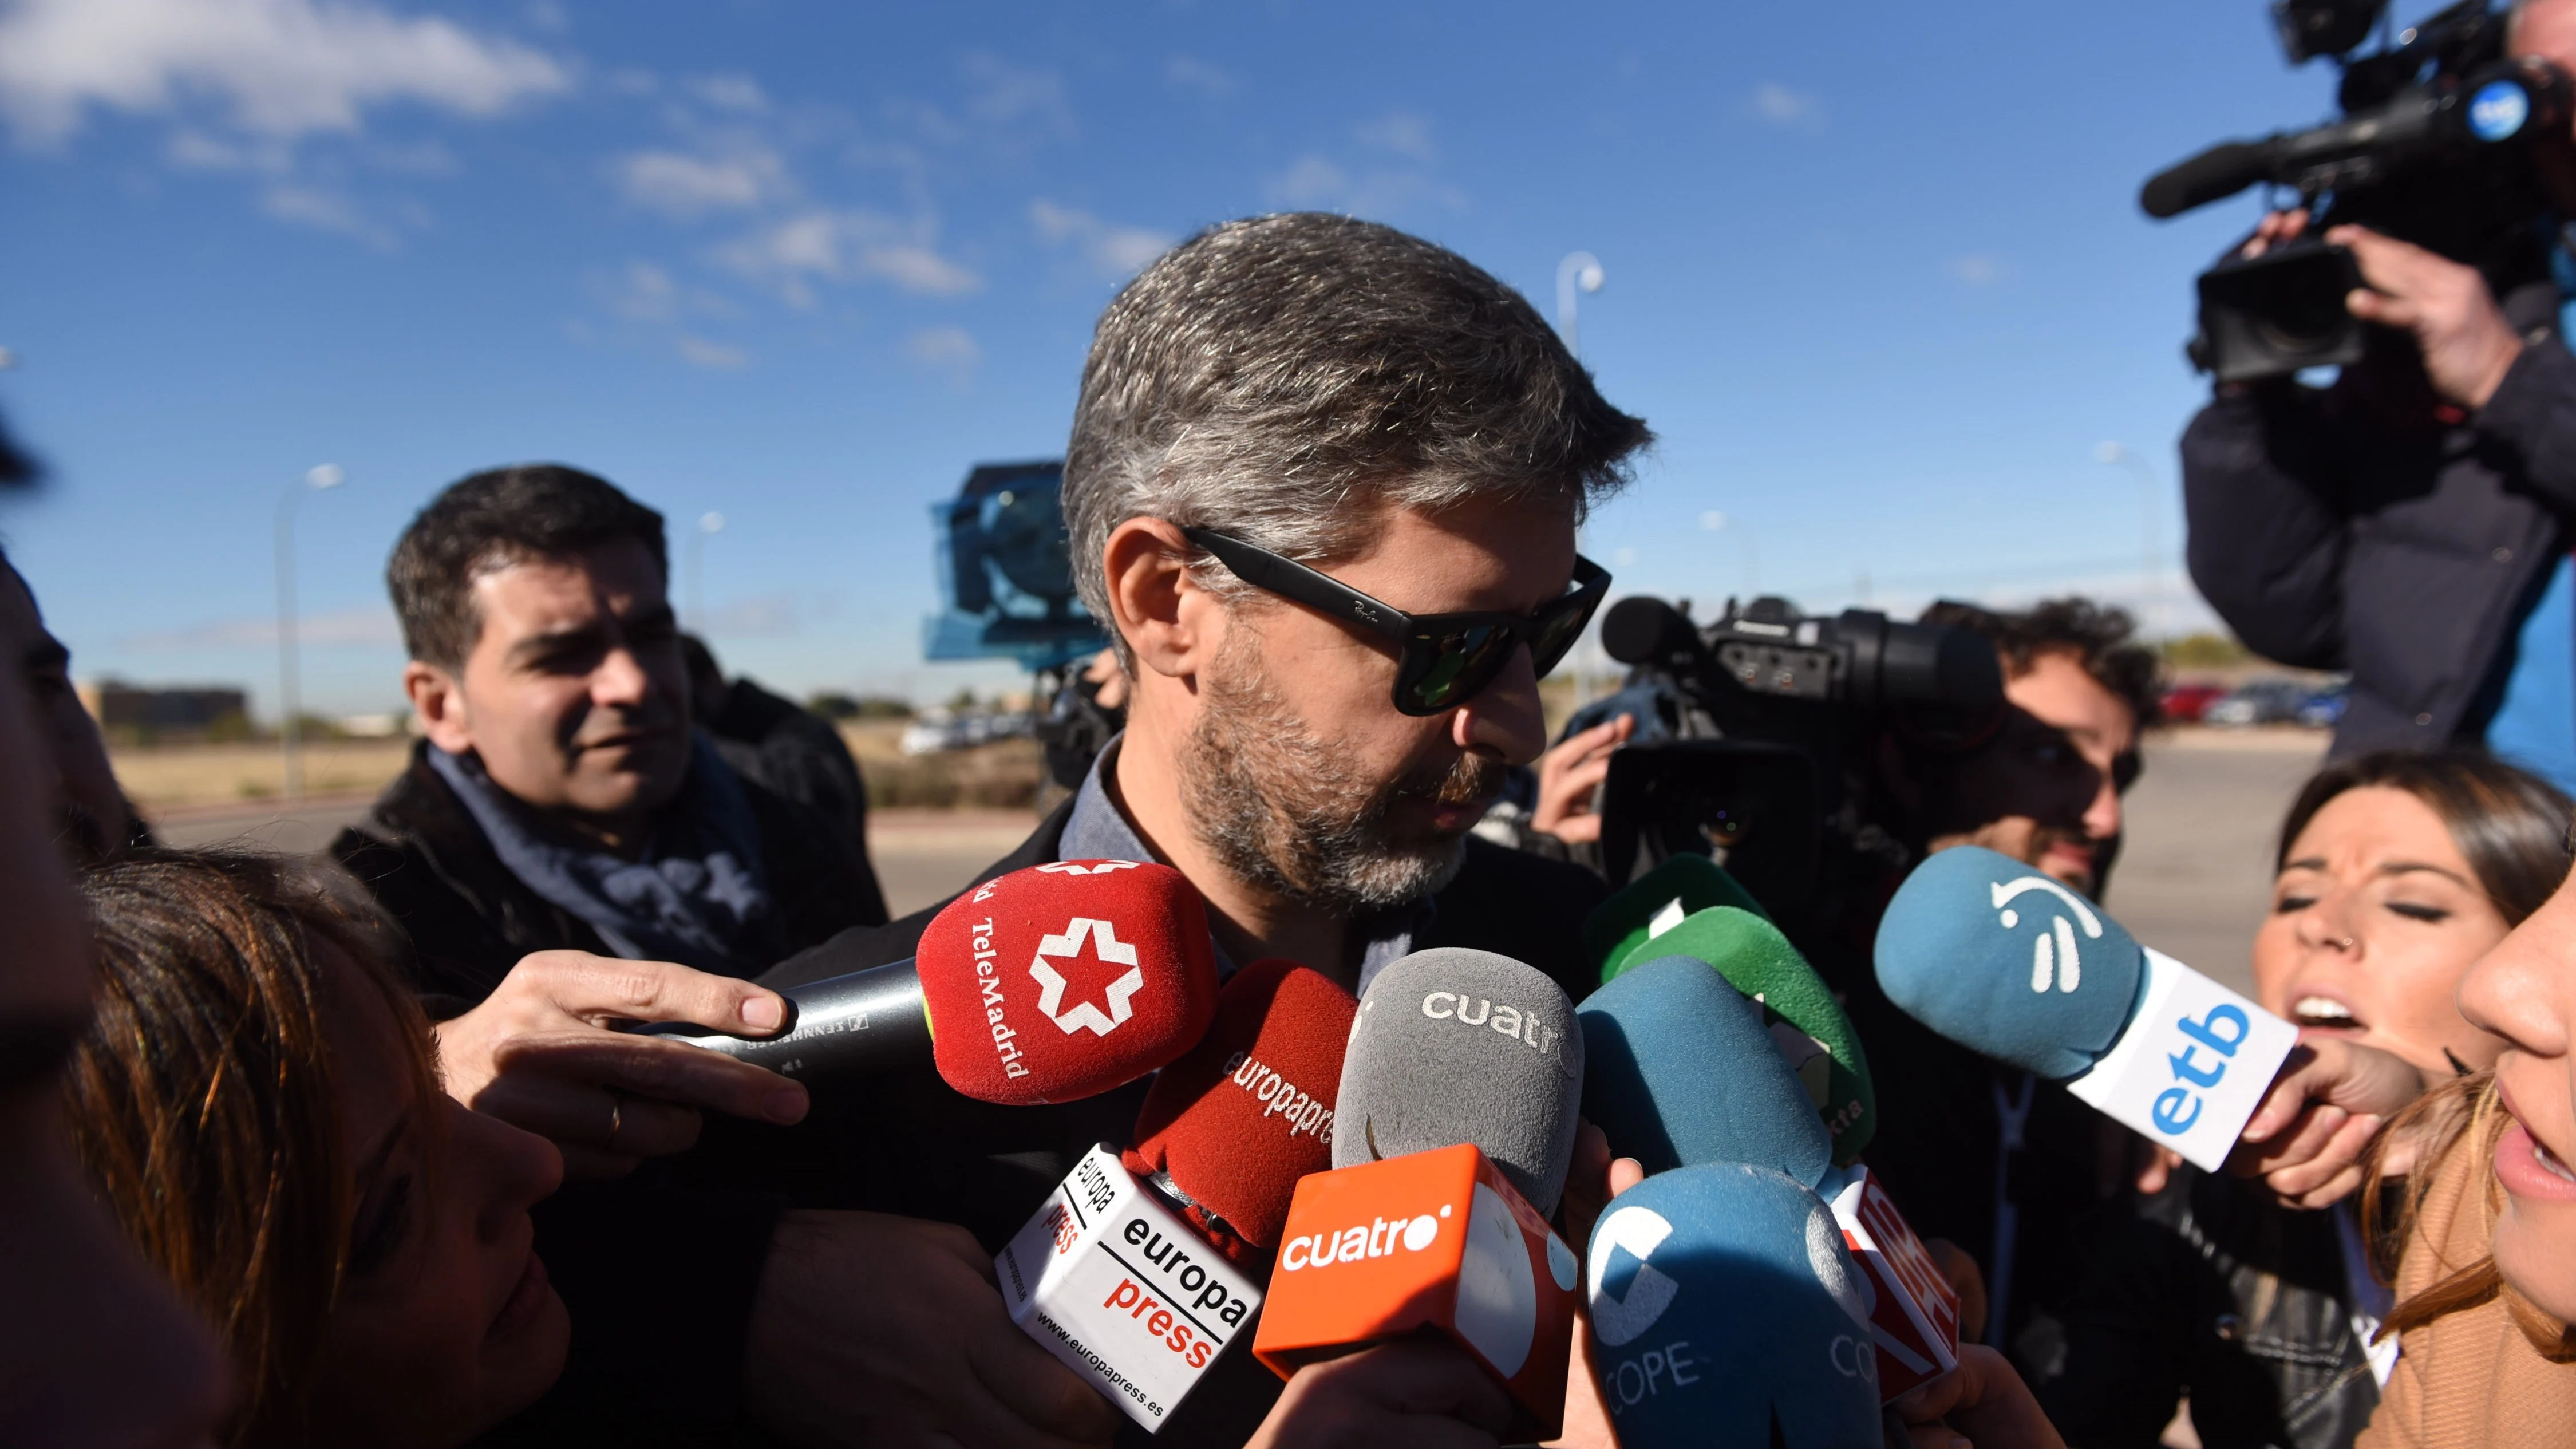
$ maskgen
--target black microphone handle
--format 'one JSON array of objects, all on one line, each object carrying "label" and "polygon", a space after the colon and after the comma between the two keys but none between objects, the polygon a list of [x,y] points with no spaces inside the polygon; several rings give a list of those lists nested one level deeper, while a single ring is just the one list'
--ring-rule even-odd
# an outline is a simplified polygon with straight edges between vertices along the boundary
[{"label": "black microphone handle", "polygon": [[658,1023],[642,1028],[641,1033],[679,1040],[793,1077],[844,1076],[915,1066],[931,1061],[932,1036],[915,959],[908,959],[783,990],[789,1013],[785,1029],[770,1038],[754,1039],[711,1033],[692,1023]]},{"label": "black microphone handle", "polygon": [[2279,137],[2255,141],[2233,141],[2214,146],[2153,176],[2143,186],[2140,198],[2141,209],[2154,218],[2167,218],[2237,193],[2273,174]]}]

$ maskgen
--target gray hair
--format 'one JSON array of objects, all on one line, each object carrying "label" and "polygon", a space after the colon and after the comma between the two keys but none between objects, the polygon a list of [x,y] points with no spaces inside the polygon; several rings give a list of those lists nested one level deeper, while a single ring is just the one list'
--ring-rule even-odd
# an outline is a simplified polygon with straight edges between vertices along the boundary
[{"label": "gray hair", "polygon": [[[1478,499],[1561,507],[1579,522],[1589,502],[1625,485],[1630,455],[1653,441],[1644,422],[1614,409],[1527,300],[1452,252],[1385,226],[1329,214],[1293,213],[1222,223],[1177,246],[1127,286],[1102,314],[1088,358],[1065,465],[1062,495],[1081,597],[1095,617],[1110,625],[1103,554],[1113,529],[1136,516],[1214,528],[1310,565],[1360,554],[1375,506],[1385,503],[1430,513]],[[1231,600],[1247,587],[1195,549],[1190,564],[1203,585]]]}]

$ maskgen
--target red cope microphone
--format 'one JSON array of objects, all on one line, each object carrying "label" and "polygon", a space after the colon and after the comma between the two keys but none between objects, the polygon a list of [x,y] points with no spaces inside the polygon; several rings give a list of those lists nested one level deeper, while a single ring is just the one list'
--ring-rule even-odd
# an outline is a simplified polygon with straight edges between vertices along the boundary
[{"label": "red cope microphone", "polygon": [[985,882],[949,903],[924,930],[915,958],[787,989],[789,1021],[781,1033],[754,1040],[669,1025],[649,1029],[792,1076],[832,1076],[915,1066],[927,1056],[945,1082],[964,1095],[1007,1106],[1072,1101],[1112,1090],[1166,1064],[1202,1038],[1214,1011],[1217,981],[1203,901],[1179,871],[1159,864],[1093,859],[1021,869]]},{"label": "red cope microphone", "polygon": [[[1027,1332],[1148,1430],[1163,1430],[1186,1396],[1226,1366],[1250,1361],[1229,1347],[1252,1328],[1298,1180],[1329,1168],[1336,1090],[1357,1002],[1329,978],[1291,961],[1272,959],[1246,966],[1225,984],[1207,1037],[1159,1074],[1136,1121],[1136,1146],[1121,1154],[1095,1148],[995,1260],[1007,1308]],[[1244,1403],[1208,1406],[1207,1413],[1245,1418],[1243,1438],[1278,1394],[1278,1381],[1255,1366],[1252,1377],[1215,1395]]]}]

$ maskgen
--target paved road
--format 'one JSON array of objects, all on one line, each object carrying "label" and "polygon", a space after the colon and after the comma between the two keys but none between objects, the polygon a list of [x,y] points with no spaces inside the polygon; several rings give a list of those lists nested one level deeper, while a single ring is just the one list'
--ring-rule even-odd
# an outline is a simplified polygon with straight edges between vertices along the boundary
[{"label": "paved road", "polygon": [[[967,885],[978,870],[1011,851],[1034,826],[1036,815],[1002,811],[881,811],[871,816],[871,857],[892,912],[899,917],[942,899]],[[313,799],[291,807],[273,803],[245,808],[184,812],[155,823],[162,841],[173,846],[231,845],[293,853],[321,851],[338,831],[364,816],[370,796]]]},{"label": "paved road", "polygon": [[[2290,798],[2321,757],[2322,735],[2250,736],[2192,732],[2150,742],[2145,773],[2129,798],[2129,846],[2113,877],[2107,905],[2141,940],[2241,989],[2249,983],[2248,945],[2267,903],[2273,836]],[[1018,844],[1036,817],[1012,812],[882,811],[872,818],[871,855],[893,912],[906,915],[971,883],[971,875]],[[160,825],[164,840],[182,846],[227,842],[285,851],[314,851],[365,811],[363,796],[313,801],[289,810],[274,805],[179,815]]]},{"label": "paved road", "polygon": [[2323,733],[2233,735],[2194,731],[2174,733],[2147,745],[2144,773],[2127,798],[2127,845],[2106,893],[2105,905],[2143,942],[2251,995],[2250,952],[2251,936],[2267,910],[2278,826],[2298,788],[2322,761]]}]

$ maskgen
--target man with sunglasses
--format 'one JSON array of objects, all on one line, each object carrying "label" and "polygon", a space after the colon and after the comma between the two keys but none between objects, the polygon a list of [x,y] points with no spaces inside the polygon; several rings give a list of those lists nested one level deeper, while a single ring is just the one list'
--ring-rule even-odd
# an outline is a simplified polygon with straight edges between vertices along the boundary
[{"label": "man with sunglasses", "polygon": [[[1156,859],[1180,869],[1205,897],[1222,969],[1277,955],[1308,963],[1358,992],[1387,961],[1433,945],[1475,946],[1529,961],[1581,996],[1579,926],[1606,888],[1587,872],[1469,837],[1511,766],[1535,758],[1546,744],[1537,680],[1564,656],[1608,591],[1608,574],[1576,554],[1576,529],[1589,502],[1619,486],[1647,427],[1613,408],[1526,300],[1456,255],[1388,228],[1342,217],[1297,213],[1220,225],[1168,253],[1114,299],[1096,328],[1070,442],[1063,489],[1074,572],[1087,607],[1108,625],[1128,685],[1126,723],[1077,790],[1014,852],[976,878],[1061,859]],[[849,1165],[849,1205],[963,1223],[990,1249],[1016,1231],[1085,1148],[1127,1138],[1142,1087],[1044,1109],[1000,1109],[964,1100],[925,1072],[816,1089],[814,1114]],[[911,956],[932,910],[883,927],[847,932],[761,978],[787,986]],[[1230,1397],[1257,1413],[1280,1386],[1261,1373]]]}]

